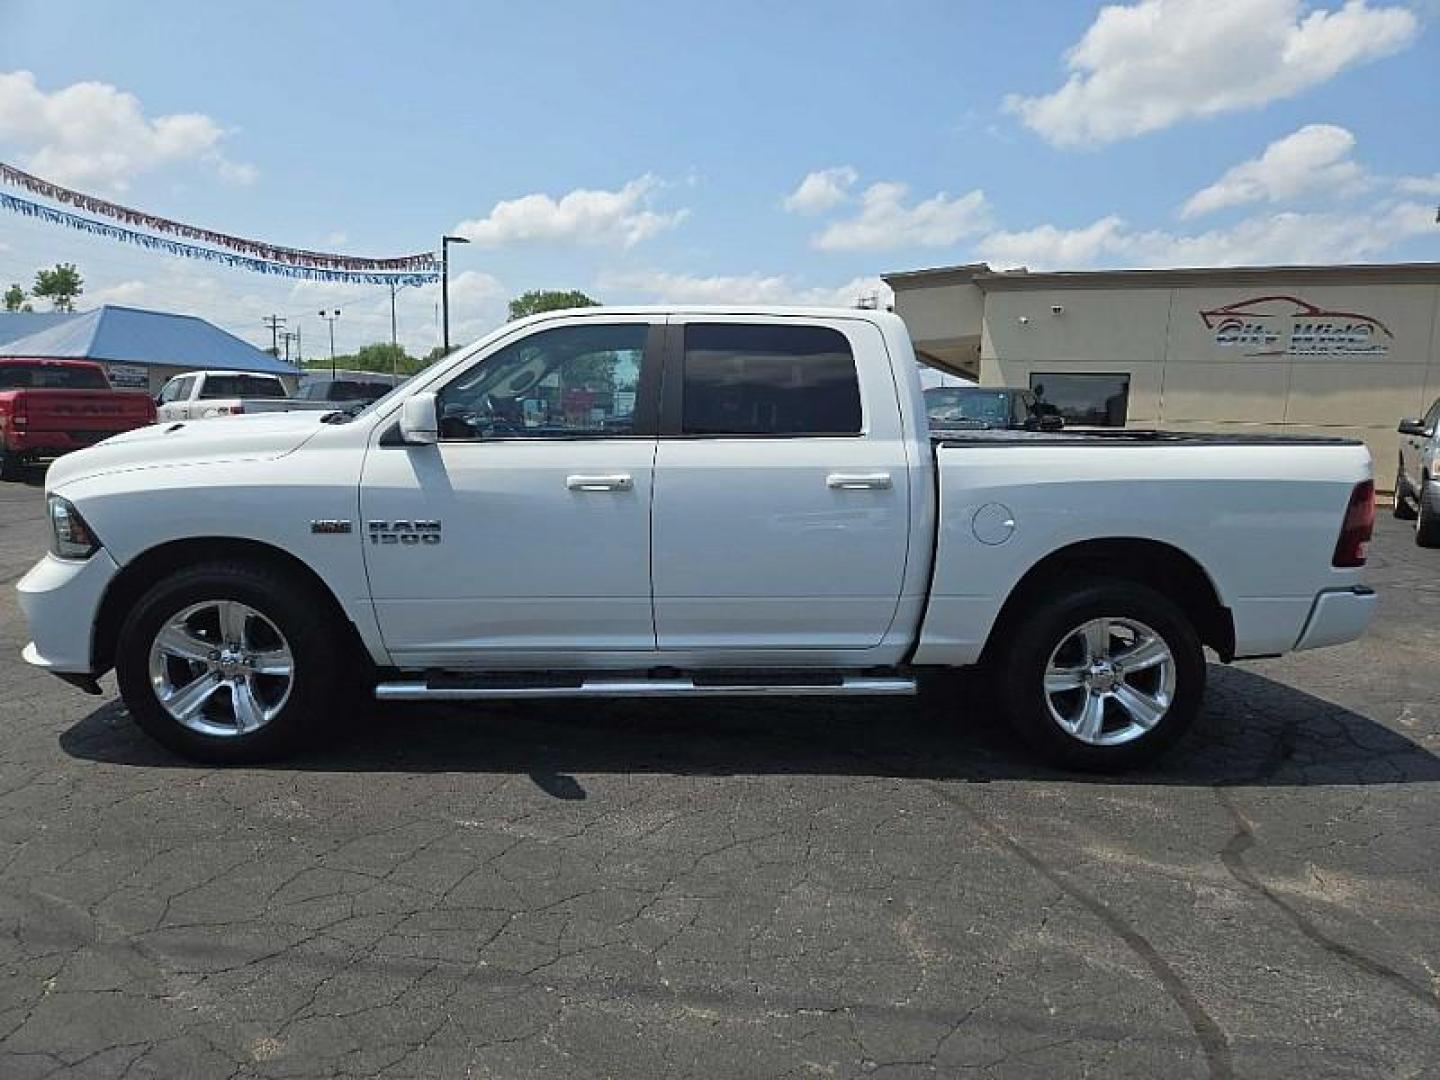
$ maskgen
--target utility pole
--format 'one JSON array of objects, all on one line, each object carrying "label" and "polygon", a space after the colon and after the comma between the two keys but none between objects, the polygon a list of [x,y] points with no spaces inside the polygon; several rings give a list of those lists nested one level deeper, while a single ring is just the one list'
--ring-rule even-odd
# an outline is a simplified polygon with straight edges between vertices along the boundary
[{"label": "utility pole", "polygon": [[319,316],[329,324],[330,356],[332,371],[332,379],[336,375],[334,336],[334,324],[341,314],[340,308],[328,312],[322,309],[318,312]]},{"label": "utility pole", "polygon": [[284,359],[286,363],[291,363],[291,351],[290,346],[292,340],[298,340],[299,335],[298,330],[293,332],[289,331],[281,331],[280,338],[284,346]]},{"label": "utility pole", "polygon": [[272,331],[272,341],[271,356],[279,357],[279,333],[286,321],[285,317],[274,314],[262,318],[262,324]]}]

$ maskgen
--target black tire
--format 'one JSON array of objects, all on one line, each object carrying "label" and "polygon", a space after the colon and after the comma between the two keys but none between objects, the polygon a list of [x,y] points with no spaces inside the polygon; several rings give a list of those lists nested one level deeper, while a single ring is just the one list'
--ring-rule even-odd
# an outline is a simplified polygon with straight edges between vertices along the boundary
[{"label": "black tire", "polygon": [[1397,467],[1397,475],[1395,483],[1393,516],[1400,520],[1413,520],[1416,516],[1417,512],[1413,502],[1415,497],[1404,475],[1403,464]]},{"label": "black tire", "polygon": [[1437,482],[1430,480],[1423,483],[1417,499],[1418,507],[1415,524],[1416,545],[1427,548],[1440,547],[1440,499],[1436,495]]},{"label": "black tire", "polygon": [[2,442],[0,444],[0,481],[21,481],[24,477],[23,462],[20,457],[6,450]]},{"label": "black tire", "polygon": [[[1144,586],[1120,580],[1099,580],[1064,591],[1033,610],[1017,616],[1003,631],[1004,651],[995,664],[1004,709],[1023,739],[1047,761],[1065,768],[1107,772],[1118,771],[1149,763],[1175,743],[1195,720],[1203,696],[1206,666],[1202,645],[1186,612],[1160,593]],[[1174,681],[1168,707],[1150,728],[1124,742],[1107,745],[1085,741],[1063,728],[1051,709],[1051,699],[1046,692],[1046,672],[1052,656],[1084,625],[1098,619],[1136,622],[1152,630],[1169,650]],[[1107,700],[1101,704],[1102,737],[1113,737],[1122,726],[1111,718],[1128,716]],[[1064,692],[1058,701],[1082,707],[1090,697],[1087,688]],[[1161,676],[1142,672],[1129,676],[1137,681]],[[1115,658],[1123,660],[1123,648]]]},{"label": "black tire", "polygon": [[[265,564],[240,561],[221,561],[192,566],[163,578],[141,597],[124,621],[117,648],[116,673],[122,698],[138,725],[158,742],[184,757],[212,764],[242,764],[282,758],[309,744],[354,697],[358,688],[347,681],[343,651],[350,638],[337,623],[330,604],[308,582]],[[150,649],[163,626],[189,607],[209,602],[238,601],[256,612],[282,634],[293,660],[293,679],[277,713],[258,728],[244,733],[210,735],[180,723],[160,702],[150,674]],[[228,691],[218,691],[219,707],[224,709]]]}]

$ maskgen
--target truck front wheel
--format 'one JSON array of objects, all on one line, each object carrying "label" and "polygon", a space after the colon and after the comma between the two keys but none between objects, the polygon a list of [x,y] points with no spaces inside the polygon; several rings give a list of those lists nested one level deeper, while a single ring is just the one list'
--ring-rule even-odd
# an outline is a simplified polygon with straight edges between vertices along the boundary
[{"label": "truck front wheel", "polygon": [[167,748],[191,759],[220,764],[247,763],[280,757],[295,750],[332,715],[344,692],[338,634],[326,607],[306,584],[283,572],[261,564],[225,561],[188,567],[159,580],[135,605],[121,629],[115,667],[122,697],[139,726]]},{"label": "truck front wheel", "polygon": [[1011,625],[1012,634],[997,665],[1005,708],[1022,737],[1049,761],[1065,767],[1097,771],[1120,770],[1150,761],[1173,744],[1193,722],[1202,698],[1205,675],[1204,651],[1194,628],[1182,609],[1154,590],[1124,581],[1099,581],[1065,590]]}]

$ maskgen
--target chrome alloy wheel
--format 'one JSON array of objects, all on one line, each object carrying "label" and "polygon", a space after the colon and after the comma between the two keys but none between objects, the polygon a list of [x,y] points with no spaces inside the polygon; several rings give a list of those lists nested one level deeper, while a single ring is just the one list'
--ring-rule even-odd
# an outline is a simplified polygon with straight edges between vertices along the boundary
[{"label": "chrome alloy wheel", "polygon": [[149,674],[158,702],[173,719],[193,731],[210,736],[232,737],[251,733],[271,721],[285,705],[293,686],[295,668],[290,646],[273,622],[254,608],[235,600],[209,600],[188,606],[163,624],[152,642],[149,654]]},{"label": "chrome alloy wheel", "polygon": [[1044,692],[1051,717],[1066,733],[1087,744],[1109,746],[1128,743],[1154,728],[1165,716],[1175,696],[1176,661],[1168,645],[1153,629],[1134,619],[1117,617],[1091,619],[1068,633],[1052,653],[1045,670]]}]

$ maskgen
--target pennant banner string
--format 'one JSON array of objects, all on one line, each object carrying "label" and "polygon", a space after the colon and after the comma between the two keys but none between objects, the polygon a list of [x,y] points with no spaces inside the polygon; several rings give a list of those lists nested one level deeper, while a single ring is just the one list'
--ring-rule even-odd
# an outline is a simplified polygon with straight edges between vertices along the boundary
[{"label": "pennant banner string", "polygon": [[336,269],[279,262],[203,247],[142,233],[33,202],[0,191],[0,208],[31,218],[181,257],[215,262],[230,267],[258,273],[315,281],[404,286],[431,284],[440,280],[440,274],[432,262],[427,268],[395,272]]},{"label": "pennant banner string", "polygon": [[319,267],[331,270],[385,272],[411,271],[432,272],[439,268],[433,251],[391,258],[368,258],[284,247],[238,237],[186,224],[143,212],[57,185],[0,161],[0,182],[23,188],[33,194],[131,225],[158,232],[215,245],[269,262]]}]

